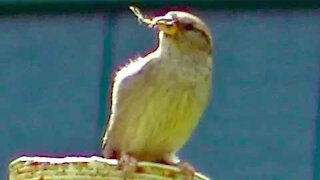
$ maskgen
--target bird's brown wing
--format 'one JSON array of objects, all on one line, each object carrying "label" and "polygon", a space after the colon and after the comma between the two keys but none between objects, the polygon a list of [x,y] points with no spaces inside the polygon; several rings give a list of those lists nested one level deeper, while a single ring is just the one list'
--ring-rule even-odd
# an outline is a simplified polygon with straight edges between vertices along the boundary
[{"label": "bird's brown wing", "polygon": [[[106,123],[105,129],[105,133],[102,142],[102,155],[107,158],[109,158],[114,154],[110,148],[109,150],[108,143],[110,137],[108,137],[111,124],[113,124],[114,119],[116,118],[112,118],[112,113],[114,113],[112,109],[114,105],[115,97],[120,94],[118,94],[118,90],[121,89],[127,89],[127,91],[130,91],[130,87],[132,86],[127,84],[134,84],[134,78],[135,74],[139,74],[142,70],[143,65],[144,66],[150,62],[150,56],[146,56],[146,57],[137,59],[132,61],[118,71],[114,76],[113,80],[112,85],[109,91],[109,97],[110,108],[109,110],[110,114]],[[121,104],[121,101],[117,103]]]}]

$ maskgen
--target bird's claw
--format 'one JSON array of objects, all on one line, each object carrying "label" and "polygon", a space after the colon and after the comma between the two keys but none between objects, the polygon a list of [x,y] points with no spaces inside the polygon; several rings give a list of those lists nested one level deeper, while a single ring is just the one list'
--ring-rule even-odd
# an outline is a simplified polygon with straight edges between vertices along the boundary
[{"label": "bird's claw", "polygon": [[178,166],[182,172],[186,175],[186,179],[184,180],[192,180],[195,172],[195,168],[190,164],[186,162],[182,162],[178,163]]},{"label": "bird's claw", "polygon": [[129,155],[127,154],[125,154],[121,156],[119,163],[119,165],[122,169],[124,177],[125,180],[129,178],[132,173],[135,172],[135,171],[137,167],[137,160]]}]

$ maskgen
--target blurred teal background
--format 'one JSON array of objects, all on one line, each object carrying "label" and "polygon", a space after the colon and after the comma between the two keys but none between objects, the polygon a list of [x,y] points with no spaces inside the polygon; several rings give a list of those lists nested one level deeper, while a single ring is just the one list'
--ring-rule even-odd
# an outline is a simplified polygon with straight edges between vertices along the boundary
[{"label": "blurred teal background", "polygon": [[[255,1],[215,1],[207,2],[187,1],[186,5],[207,22],[213,34],[215,67],[212,100],[200,124],[192,138],[180,153],[182,159],[190,162],[200,171],[218,180],[320,180],[320,144],[320,137],[318,104],[319,100],[320,60],[320,14],[319,3],[299,3],[300,1],[290,1],[295,3],[282,3]],[[0,135],[0,178],[5,179],[8,162],[22,155],[62,156],[73,155],[86,156],[99,155],[100,140],[103,134],[107,105],[107,92],[112,72],[129,59],[144,54],[155,47],[157,40],[155,32],[137,24],[135,17],[127,10],[128,2],[100,1],[52,1],[44,3],[40,1],[7,1],[0,3]],[[174,5],[182,5],[181,1],[151,3],[146,0],[142,10],[155,10]]]}]

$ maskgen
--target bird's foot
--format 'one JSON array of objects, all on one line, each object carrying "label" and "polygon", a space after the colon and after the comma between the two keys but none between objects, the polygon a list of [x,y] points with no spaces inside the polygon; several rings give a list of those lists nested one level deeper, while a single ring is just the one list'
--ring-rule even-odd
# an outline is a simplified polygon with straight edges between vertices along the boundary
[{"label": "bird's foot", "polygon": [[195,168],[190,164],[186,162],[180,162],[177,164],[181,171],[186,175],[186,179],[184,180],[192,180],[195,172]]},{"label": "bird's foot", "polygon": [[137,167],[137,160],[129,155],[127,154],[123,154],[120,159],[119,164],[122,169],[124,176],[124,178],[125,180],[129,178],[136,169]]},{"label": "bird's foot", "polygon": [[195,173],[195,168],[190,164],[186,162],[182,162],[175,156],[170,156],[170,157],[160,161],[158,163],[169,165],[177,166],[182,172],[183,173],[185,174],[186,178],[185,180],[192,180]]}]

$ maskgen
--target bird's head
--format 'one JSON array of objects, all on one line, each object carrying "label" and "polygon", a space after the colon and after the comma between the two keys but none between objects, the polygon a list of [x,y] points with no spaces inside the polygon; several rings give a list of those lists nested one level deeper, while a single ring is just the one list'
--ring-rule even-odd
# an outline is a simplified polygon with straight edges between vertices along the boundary
[{"label": "bird's head", "polygon": [[142,15],[138,8],[131,6],[130,8],[133,12],[138,18],[140,22],[146,25],[151,28],[157,29],[159,32],[159,46],[163,48],[172,48],[176,49],[177,48],[183,51],[192,52],[204,52],[211,53],[212,40],[208,26],[199,18],[189,13],[180,11],[170,11],[164,15],[152,18],[153,19],[146,18]]},{"label": "bird's head", "polygon": [[183,48],[184,46],[194,49],[192,50],[197,50],[206,51],[210,52],[212,43],[211,38],[210,31],[206,24],[199,18],[191,14],[186,12],[175,11],[171,11],[166,14],[167,15],[156,17],[152,21],[153,27],[159,30],[159,40],[161,44],[161,41],[170,41],[171,43],[175,43]]}]

